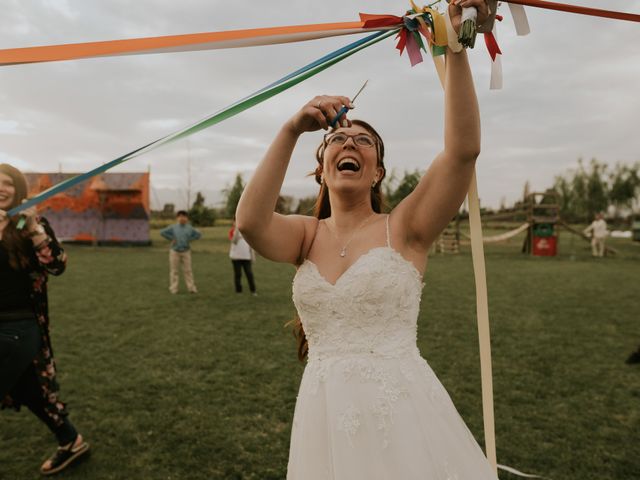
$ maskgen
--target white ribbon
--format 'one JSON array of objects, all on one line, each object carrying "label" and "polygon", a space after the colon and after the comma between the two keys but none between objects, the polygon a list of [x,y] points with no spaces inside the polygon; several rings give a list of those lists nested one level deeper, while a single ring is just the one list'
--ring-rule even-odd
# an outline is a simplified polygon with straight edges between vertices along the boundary
[{"label": "white ribbon", "polygon": [[522,5],[509,3],[510,12],[513,18],[517,35],[522,36],[528,35],[530,33],[530,29],[526,13],[524,8]]},{"label": "white ribbon", "polygon": [[531,474],[527,474],[519,471],[511,467],[506,466],[498,464],[498,469],[505,471],[517,476],[525,478],[538,478],[540,479],[551,480],[546,477]]}]

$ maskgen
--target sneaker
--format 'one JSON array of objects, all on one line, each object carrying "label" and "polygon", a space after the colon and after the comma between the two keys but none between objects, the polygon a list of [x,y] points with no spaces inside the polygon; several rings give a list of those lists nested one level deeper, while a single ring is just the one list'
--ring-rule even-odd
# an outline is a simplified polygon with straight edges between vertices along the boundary
[{"label": "sneaker", "polygon": [[258,295],[257,292],[252,292],[251,295],[255,297],[259,296]]}]

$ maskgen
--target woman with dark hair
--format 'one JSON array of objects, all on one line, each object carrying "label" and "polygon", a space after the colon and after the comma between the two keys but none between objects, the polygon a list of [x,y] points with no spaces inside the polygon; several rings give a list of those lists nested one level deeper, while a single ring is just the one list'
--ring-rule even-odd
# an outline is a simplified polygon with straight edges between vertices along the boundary
[{"label": "woman with dark hair", "polygon": [[[37,217],[35,206],[24,210],[19,217],[8,217],[7,211],[21,204],[27,195],[27,182],[21,172],[8,164],[0,164],[0,402],[3,407],[13,407],[17,410],[22,405],[27,406],[55,435],[59,444],[58,450],[40,467],[41,474],[48,475],[60,472],[88,452],[89,446],[69,420],[65,404],[59,399],[55,365],[49,332],[48,304],[46,284],[48,274],[59,275],[65,270],[66,256],[46,219]],[[21,230],[18,225],[20,216],[26,220]]]},{"label": "woman with dark hair", "polygon": [[[385,175],[384,146],[379,134],[367,123],[342,117],[340,125],[325,135],[317,153],[316,180],[321,184],[314,217],[275,214],[274,208],[296,140],[305,132],[326,129],[343,106],[353,107],[348,97],[323,95],[313,98],[282,127],[243,193],[237,211],[237,226],[251,245],[265,258],[298,266],[293,283],[293,299],[301,320],[299,354],[308,358],[297,400],[293,422],[287,478],[291,480],[358,480],[371,479],[494,480],[498,477],[456,410],[448,394],[418,350],[416,343],[417,320],[429,247],[458,210],[466,194],[480,150],[480,122],[478,106],[466,52],[448,49],[446,56],[444,147],[412,193],[388,214],[383,214],[380,184]],[[448,6],[453,26],[459,28],[461,7],[476,6],[481,24],[488,14],[484,0],[464,0]]]}]

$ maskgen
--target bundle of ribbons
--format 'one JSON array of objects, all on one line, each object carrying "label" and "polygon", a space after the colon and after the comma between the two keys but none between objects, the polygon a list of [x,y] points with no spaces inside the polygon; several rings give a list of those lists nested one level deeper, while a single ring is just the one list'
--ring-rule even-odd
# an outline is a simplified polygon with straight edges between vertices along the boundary
[{"label": "bundle of ribbons", "polygon": [[[488,21],[476,27],[473,12],[463,15],[463,24],[457,39],[448,18],[446,6],[444,14],[431,6],[419,7],[411,0],[411,8],[403,16],[360,14],[360,21],[265,28],[97,42],[8,49],[0,50],[0,67],[6,66],[134,54],[162,53],[242,47],[303,41],[342,35],[368,33],[366,37],[346,45],[252,93],[194,124],[137,148],[92,170],[55,185],[8,212],[12,216],[57,194],[129,160],[219,123],[288,89],[366,48],[394,35],[397,39],[397,48],[401,54],[406,50],[412,66],[423,61],[422,52],[427,52],[433,59],[442,83],[445,65],[442,57],[448,47],[455,49],[457,45],[470,46],[474,45],[476,32],[483,33],[492,62],[491,89],[502,87],[500,56],[495,20],[503,20],[498,13],[498,0],[488,0],[490,15]],[[476,283],[478,324],[480,349],[485,442],[487,457],[492,465],[521,476],[534,477],[497,464],[495,444],[490,343],[485,269],[476,179],[474,175],[469,192],[472,253]],[[560,11],[640,23],[640,15],[590,8],[537,0],[503,0],[508,3],[518,36],[529,34],[529,26],[523,5]]]}]

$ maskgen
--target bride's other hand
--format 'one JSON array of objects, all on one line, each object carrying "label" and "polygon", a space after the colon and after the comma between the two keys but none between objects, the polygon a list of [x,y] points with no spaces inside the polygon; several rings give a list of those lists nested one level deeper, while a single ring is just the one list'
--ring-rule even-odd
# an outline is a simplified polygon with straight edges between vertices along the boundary
[{"label": "bride's other hand", "polygon": [[[330,122],[334,119],[340,110],[345,106],[353,109],[353,105],[348,97],[338,96],[321,95],[315,97],[301,108],[288,122],[287,125],[291,132],[298,136],[305,132],[315,131],[321,129],[327,130],[330,126]],[[339,120],[340,126],[349,127],[352,123],[348,120],[346,112]]]},{"label": "bride's other hand", "polygon": [[475,7],[477,11],[476,25],[481,25],[486,21],[489,16],[489,9],[486,0],[451,0],[448,7],[450,19],[453,27],[457,33],[459,33],[461,24],[462,8]]}]

